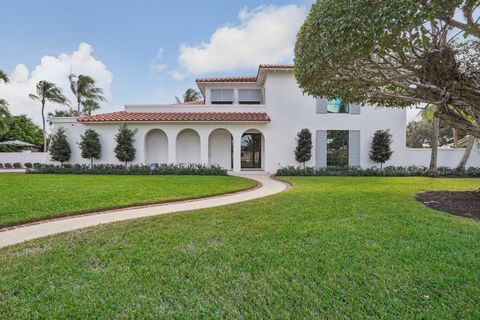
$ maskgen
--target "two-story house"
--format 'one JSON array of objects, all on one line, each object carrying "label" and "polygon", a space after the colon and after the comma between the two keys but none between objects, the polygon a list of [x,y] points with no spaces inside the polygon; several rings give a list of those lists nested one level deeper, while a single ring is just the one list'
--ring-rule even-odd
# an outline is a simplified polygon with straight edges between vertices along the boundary
[{"label": "two-story house", "polygon": [[[294,151],[297,144],[296,135],[303,128],[308,128],[312,133],[313,145],[312,158],[306,165],[319,167],[332,166],[353,166],[370,167],[376,164],[368,158],[373,133],[379,129],[389,129],[393,136],[392,148],[394,152],[388,165],[428,165],[429,150],[412,150],[406,148],[406,111],[402,109],[383,108],[355,105],[344,105],[338,100],[329,101],[304,95],[296,83],[292,65],[260,65],[256,76],[202,78],[195,80],[205,100],[181,104],[163,105],[126,105],[124,111],[73,118],[53,118],[54,129],[63,126],[66,130],[72,149],[71,163],[89,163],[89,159],[82,159],[78,144],[81,134],[88,128],[94,128],[100,135],[103,148],[102,158],[96,163],[119,163],[114,154],[115,143],[114,138],[120,124],[127,123],[130,128],[137,129],[135,145],[137,151],[135,163],[193,163],[216,164],[233,171],[254,170],[274,172],[280,167],[300,164],[295,160]],[[461,150],[439,154],[439,165],[454,166],[461,156]],[[469,165],[478,165],[479,158],[478,154],[472,156]]]}]

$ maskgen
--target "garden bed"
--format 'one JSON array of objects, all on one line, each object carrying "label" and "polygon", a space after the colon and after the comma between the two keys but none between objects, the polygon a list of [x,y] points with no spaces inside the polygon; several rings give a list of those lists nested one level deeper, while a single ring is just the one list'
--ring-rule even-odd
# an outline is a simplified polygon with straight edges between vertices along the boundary
[{"label": "garden bed", "polygon": [[480,190],[475,191],[434,191],[421,193],[416,196],[417,200],[423,203],[427,206],[434,209],[450,213],[456,215],[480,220]]}]

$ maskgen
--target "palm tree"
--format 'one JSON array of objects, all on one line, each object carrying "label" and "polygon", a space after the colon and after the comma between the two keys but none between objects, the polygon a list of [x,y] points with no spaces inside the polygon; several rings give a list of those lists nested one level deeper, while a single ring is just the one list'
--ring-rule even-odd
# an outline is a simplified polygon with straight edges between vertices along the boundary
[{"label": "palm tree", "polygon": [[0,81],[1,79],[4,83],[8,83],[9,81],[9,79],[7,75],[4,71],[0,69]]},{"label": "palm tree", "polygon": [[440,123],[439,119],[435,115],[437,110],[437,106],[433,105],[428,105],[420,111],[419,115],[423,121],[432,121],[432,130],[431,147],[432,151],[431,154],[431,158],[429,166],[429,170],[431,174],[436,174],[437,169],[438,155],[438,145],[439,133]]},{"label": "palm tree", "polygon": [[5,133],[8,129],[8,125],[10,117],[10,113],[8,109],[8,104],[5,99],[0,99],[0,134],[1,134]]},{"label": "palm tree", "polygon": [[42,106],[41,110],[42,118],[43,129],[44,141],[44,152],[48,151],[47,150],[47,137],[45,125],[45,116],[44,112],[45,108],[45,103],[48,101],[56,103],[65,105],[69,105],[69,101],[62,93],[60,88],[59,88],[53,83],[43,80],[38,82],[36,86],[36,94],[30,94],[29,97],[33,100],[40,101]]},{"label": "palm tree", "polygon": [[82,111],[84,115],[88,115],[89,116],[91,115],[93,111],[100,109],[100,106],[98,102],[92,99],[87,99],[83,101],[82,102]]},{"label": "palm tree", "polygon": [[69,74],[70,87],[76,98],[77,104],[77,111],[79,115],[81,111],[82,98],[89,99],[95,101],[107,101],[103,94],[103,89],[97,87],[94,79],[89,76],[85,75],[81,75],[77,76],[73,74]]},{"label": "palm tree", "polygon": [[[194,89],[190,88],[188,89],[187,89],[183,95],[183,103],[188,102],[192,102],[201,99],[201,97],[202,97],[200,92]],[[182,101],[177,97],[175,97],[177,103],[182,103]]]}]

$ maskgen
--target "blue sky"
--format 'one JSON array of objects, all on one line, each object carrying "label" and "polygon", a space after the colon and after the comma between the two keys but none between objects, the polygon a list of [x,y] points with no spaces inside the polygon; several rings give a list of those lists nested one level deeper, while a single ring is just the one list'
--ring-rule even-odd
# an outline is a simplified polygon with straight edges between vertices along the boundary
[{"label": "blue sky", "polygon": [[255,74],[257,63],[272,63],[291,62],[294,37],[312,1],[292,1],[272,0],[268,2],[255,0],[241,1],[184,1],[155,1],[139,0],[135,1],[91,0],[74,1],[34,0],[4,1],[2,5],[2,28],[0,32],[0,67],[10,75],[13,81],[9,86],[0,86],[0,96],[10,102],[12,113],[26,113],[38,122],[39,116],[38,108],[24,97],[33,89],[34,83],[42,78],[58,83],[68,93],[68,85],[63,79],[69,69],[75,73],[89,73],[103,85],[110,102],[104,106],[104,111],[120,110],[122,105],[132,103],[173,103],[175,95],[180,95],[186,88],[195,86],[194,79],[199,76],[230,74]]}]

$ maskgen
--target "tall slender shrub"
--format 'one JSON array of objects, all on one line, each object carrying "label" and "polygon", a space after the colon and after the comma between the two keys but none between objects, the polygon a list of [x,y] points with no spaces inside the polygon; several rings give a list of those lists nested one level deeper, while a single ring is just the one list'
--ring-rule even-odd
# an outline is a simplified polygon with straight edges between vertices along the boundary
[{"label": "tall slender shrub", "polygon": [[68,161],[71,156],[71,149],[69,144],[67,140],[66,131],[63,127],[60,127],[55,133],[51,135],[51,140],[49,149],[52,160],[60,162],[63,166],[63,162]]},{"label": "tall slender shrub", "polygon": [[303,128],[297,135],[297,148],[296,146],[295,153],[296,161],[303,163],[304,171],[306,167],[305,163],[311,159],[312,141],[312,135],[309,129]]},{"label": "tall slender shrub", "polygon": [[134,136],[137,130],[133,130],[128,128],[126,124],[122,124],[119,128],[118,132],[115,137],[115,140],[117,144],[114,150],[116,156],[118,160],[125,163],[125,167],[127,164],[135,159],[136,150],[134,146]]},{"label": "tall slender shrub", "polygon": [[81,135],[81,142],[79,143],[81,151],[81,156],[86,159],[90,159],[91,163],[92,167],[94,159],[100,159],[101,155],[101,151],[102,147],[99,138],[99,134],[95,130],[91,129],[87,129],[83,135]]},{"label": "tall slender shrub", "polygon": [[394,151],[391,151],[392,135],[389,129],[385,130],[379,130],[375,131],[371,144],[370,159],[377,163],[380,163],[380,167],[382,168],[384,163],[390,159]]}]

